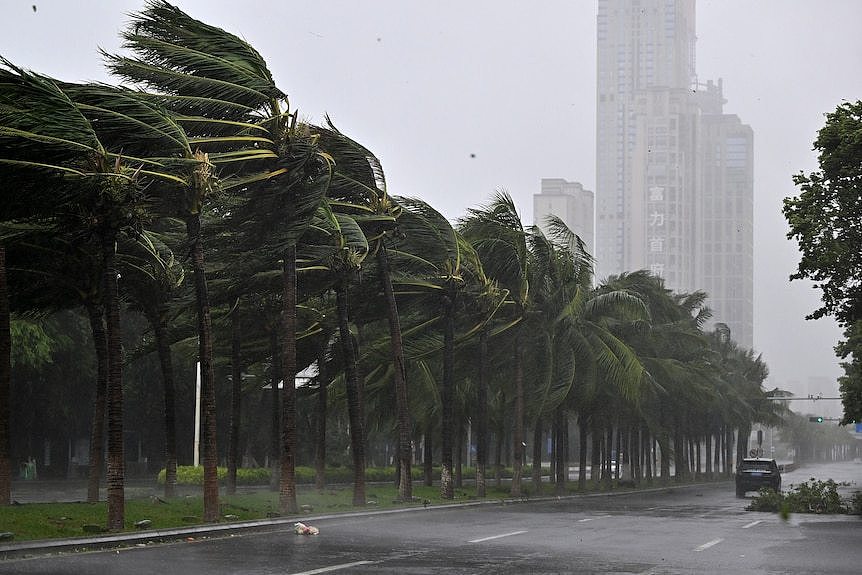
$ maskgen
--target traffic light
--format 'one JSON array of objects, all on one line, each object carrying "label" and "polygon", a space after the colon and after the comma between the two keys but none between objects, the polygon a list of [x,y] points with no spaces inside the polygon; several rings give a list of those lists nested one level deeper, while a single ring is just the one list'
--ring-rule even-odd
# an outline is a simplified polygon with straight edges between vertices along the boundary
[{"label": "traffic light", "polygon": [[824,419],[822,416],[810,416],[809,418],[809,422],[819,423],[823,423]]}]

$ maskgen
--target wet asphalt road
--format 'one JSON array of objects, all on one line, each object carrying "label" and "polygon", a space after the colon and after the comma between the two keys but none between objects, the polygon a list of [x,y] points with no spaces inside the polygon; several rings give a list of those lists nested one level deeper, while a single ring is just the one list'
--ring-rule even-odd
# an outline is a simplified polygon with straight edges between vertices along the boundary
[{"label": "wet asphalt road", "polygon": [[[543,502],[483,505],[311,520],[321,531],[320,536],[298,536],[289,528],[263,532],[113,550],[0,562],[1,573],[80,574],[261,574],[379,573],[418,574],[519,573],[712,574],[727,573],[862,574],[862,519],[852,516],[794,515],[786,522],[775,514],[744,511],[747,501],[735,498],[732,482],[611,496],[602,495]],[[823,468],[807,468],[784,474],[784,488],[812,477],[862,484],[862,464],[845,463]]]}]

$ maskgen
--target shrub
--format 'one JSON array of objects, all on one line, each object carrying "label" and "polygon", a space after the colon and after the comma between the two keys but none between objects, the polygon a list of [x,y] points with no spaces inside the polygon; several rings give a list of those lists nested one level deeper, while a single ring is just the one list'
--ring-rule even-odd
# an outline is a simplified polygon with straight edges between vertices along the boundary
[{"label": "shrub", "polygon": [[[271,469],[261,467],[257,468],[238,468],[237,473],[237,485],[268,485],[271,478]],[[177,466],[177,485],[203,485],[203,466]],[[326,466],[326,482],[333,484],[349,484],[353,482],[353,468],[342,466]],[[366,468],[366,481],[371,482],[396,482],[396,468],[392,466]],[[296,466],[295,471],[295,482],[300,485],[310,485],[315,483],[315,469],[308,466]],[[424,469],[421,464],[411,466],[413,481],[421,481],[424,477]],[[217,475],[219,483],[224,484],[227,477],[227,467],[217,467]],[[463,466],[462,477],[469,479],[475,477],[475,467]],[[163,485],[165,481],[166,471],[162,468],[157,477],[158,484]],[[505,468],[501,470],[503,478],[511,478],[512,468]],[[490,480],[496,475],[492,465],[488,467],[486,478]],[[440,466],[434,466],[433,477],[439,479],[441,470]],[[523,477],[529,478],[529,466],[525,466]],[[543,473],[547,474],[547,470],[543,468]]]},{"label": "shrub", "polygon": [[[237,485],[268,485],[271,477],[271,470],[267,468],[237,468]],[[225,471],[225,478],[226,476],[226,469]]]},{"label": "shrub", "polygon": [[295,480],[297,484],[313,484],[315,481],[315,471],[313,468],[306,466],[296,466],[295,469]]},{"label": "shrub", "polygon": [[[269,468],[239,468],[237,471],[237,485],[265,485],[269,483],[271,472]],[[203,466],[177,466],[177,485],[203,485]],[[227,476],[227,467],[217,467],[217,476],[219,483],[225,483]],[[165,484],[166,473],[166,469],[161,469],[157,477],[157,482],[161,485]]]}]

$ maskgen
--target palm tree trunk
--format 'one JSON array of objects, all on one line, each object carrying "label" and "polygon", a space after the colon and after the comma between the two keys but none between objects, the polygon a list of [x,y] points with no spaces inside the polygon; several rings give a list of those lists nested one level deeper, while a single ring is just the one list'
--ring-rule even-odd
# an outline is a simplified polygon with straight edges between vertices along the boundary
[{"label": "palm tree trunk", "polygon": [[699,434],[695,436],[695,477],[700,478],[702,474],[701,463],[701,437]]},{"label": "palm tree trunk", "polygon": [[164,389],[165,461],[166,474],[164,496],[169,498],[174,496],[177,482],[177,449],[176,426],[176,401],[175,384],[170,344],[167,334],[167,325],[163,317],[163,310],[160,310],[155,318],[151,319],[154,331],[160,364]]},{"label": "palm tree trunk", "polygon": [[444,336],[443,341],[443,368],[442,381],[440,393],[442,418],[441,423],[441,476],[440,493],[442,499],[453,499],[454,495],[452,471],[453,461],[453,423],[454,352],[454,292],[450,290],[448,294],[444,296],[443,309]]},{"label": "palm tree trunk", "polygon": [[280,472],[279,464],[281,445],[281,397],[279,385],[282,380],[282,354],[278,329],[274,325],[270,333],[271,337],[270,341],[272,362],[271,368],[270,403],[270,442],[268,455],[271,472],[270,490],[275,491],[280,482],[279,478]]},{"label": "palm tree trunk", "polygon": [[488,387],[486,363],[487,359],[487,331],[484,327],[479,333],[479,378],[477,392],[476,439],[476,485],[477,497],[486,497],[486,476],[488,453]]},{"label": "palm tree trunk", "polygon": [[712,459],[713,453],[712,449],[713,435],[711,432],[708,432],[705,437],[705,471],[707,478],[712,479],[713,475]]},{"label": "palm tree trunk", "polygon": [[379,275],[387,304],[387,316],[389,324],[390,338],[390,346],[393,363],[393,380],[396,402],[396,417],[398,432],[398,451],[397,455],[399,472],[398,488],[399,492],[398,497],[401,501],[412,501],[412,477],[411,466],[412,462],[411,435],[411,425],[408,401],[403,343],[396,300],[392,284],[390,266],[385,244],[382,240],[378,251]]},{"label": "palm tree trunk", "polygon": [[429,417],[424,436],[423,449],[423,466],[424,486],[433,486],[433,444],[432,442],[433,426]]},{"label": "palm tree trunk", "polygon": [[521,345],[521,335],[522,327],[518,326],[516,330],[514,355],[515,367],[514,379],[515,389],[515,398],[513,432],[513,470],[510,496],[515,497],[520,497],[522,493],[522,476],[524,457],[524,416],[525,412],[524,389],[524,378]]},{"label": "palm tree trunk", "polygon": [[589,428],[587,419],[585,417],[581,416],[578,421],[579,425],[579,463],[578,488],[582,491],[586,489],[586,478],[587,458],[588,444]]},{"label": "palm tree trunk", "polygon": [[108,362],[107,397],[108,441],[107,484],[107,529],[120,532],[124,526],[124,470],[123,403],[122,376],[122,342],[120,318],[120,308],[115,259],[115,235],[107,234],[103,239],[104,276]]},{"label": "palm tree trunk", "polygon": [[734,434],[733,429],[726,425],[724,434],[725,454],[725,475],[730,478],[733,474],[734,464],[733,450],[734,442]]},{"label": "palm tree trunk", "polygon": [[502,485],[502,479],[503,465],[502,461],[503,457],[503,452],[505,437],[505,431],[502,424],[498,426],[496,433],[495,458],[495,485],[498,490]]},{"label": "palm tree trunk", "polygon": [[[726,424],[722,430],[722,444],[723,448],[722,450],[723,468],[725,476],[730,476],[733,459],[732,456],[732,444],[733,440],[732,436],[732,432]],[[796,451],[801,454],[802,450]]]},{"label": "palm tree trunk", "polygon": [[533,458],[531,472],[531,477],[536,495],[541,494],[542,484],[542,460],[543,440],[544,430],[541,415],[537,418],[534,430],[533,443]]},{"label": "palm tree trunk", "polygon": [[667,483],[670,479],[670,438],[668,432],[662,431],[658,438],[659,445],[661,453],[660,458],[660,470],[662,483]]},{"label": "palm tree trunk", "polygon": [[724,444],[723,441],[723,431],[724,427],[721,423],[716,430],[715,437],[715,456],[714,464],[717,476],[720,477],[723,473]]},{"label": "palm tree trunk", "polygon": [[601,476],[604,466],[604,459],[602,456],[602,440],[601,425],[596,421],[592,421],[591,440],[591,469],[590,478],[591,482],[594,486],[598,487],[601,481]]},{"label": "palm tree trunk", "polygon": [[324,332],[324,341],[319,350],[317,359],[318,365],[317,418],[317,428],[315,436],[315,485],[318,490],[324,489],[326,485],[325,469],[326,453],[326,433],[327,399],[328,369],[326,354],[329,344],[329,332]]},{"label": "palm tree trunk", "polygon": [[465,432],[462,423],[462,419],[459,414],[456,418],[455,435],[453,454],[454,488],[463,488],[463,457],[465,437]]},{"label": "palm tree trunk", "polygon": [[239,465],[239,439],[241,415],[242,384],[241,377],[242,373],[241,356],[241,335],[240,308],[238,303],[231,317],[232,326],[231,367],[232,377],[230,431],[228,453],[227,483],[226,492],[231,495],[236,493],[237,481],[237,469]]},{"label": "palm tree trunk", "polygon": [[552,485],[555,485],[557,480],[557,461],[558,443],[557,410],[555,409],[551,417],[551,427],[549,431],[547,440],[550,442],[549,448],[550,450],[548,463],[549,465],[549,478]]},{"label": "palm tree trunk", "polygon": [[296,463],[297,433],[296,392],[295,382],[297,370],[296,347],[296,328],[297,324],[296,305],[297,294],[296,275],[296,245],[292,244],[286,249],[283,259],[283,269],[282,354],[283,387],[282,398],[282,436],[280,464],[279,499],[279,507],[282,513],[289,514],[299,512],[296,497],[295,468]]},{"label": "palm tree trunk", "polygon": [[676,481],[681,481],[685,476],[686,469],[685,454],[685,445],[683,441],[682,434],[677,424],[674,429],[673,440],[673,448],[675,472],[674,477]]},{"label": "palm tree trunk", "polygon": [[361,382],[358,372],[356,348],[349,327],[349,310],[347,285],[345,281],[340,281],[336,291],[336,304],[338,313],[339,333],[345,359],[346,382],[350,428],[351,445],[354,469],[354,481],[353,506],[366,506],[365,465],[365,432]]},{"label": "palm tree trunk", "polygon": [[688,472],[687,476],[690,478],[694,477],[696,472],[696,441],[697,443],[696,435],[688,435],[686,436],[688,448],[687,453],[687,468]]},{"label": "palm tree trunk", "polygon": [[602,478],[605,483],[610,484],[613,477],[614,467],[612,463],[614,447],[614,428],[612,424],[608,424],[606,431],[604,446],[605,445],[603,464],[604,471],[602,477]]},{"label": "palm tree trunk", "polygon": [[91,302],[86,305],[92,333],[97,361],[96,391],[93,410],[90,436],[88,474],[87,503],[95,503],[99,501],[99,493],[104,455],[104,428],[106,415],[108,368],[108,351],[102,307],[97,304]]},{"label": "palm tree trunk", "polygon": [[555,470],[555,494],[560,495],[565,494],[568,477],[568,418],[561,407],[558,407],[555,413],[554,424],[555,448],[554,446]]},{"label": "palm tree trunk", "polygon": [[214,377],[212,358],[212,326],[205,270],[200,215],[192,214],[186,220],[187,232],[191,247],[191,257],[194,274],[198,321],[199,353],[201,376],[201,393],[203,452],[203,464],[204,472],[203,495],[204,502],[203,521],[214,522],[219,519],[219,495],[217,473],[218,459],[216,437],[216,403]]},{"label": "palm tree trunk", "polygon": [[642,446],[643,454],[642,456],[644,464],[644,475],[647,482],[651,484],[653,479],[653,457],[652,450],[653,440],[652,435],[648,429],[644,430]]},{"label": "palm tree trunk", "polygon": [[11,428],[10,424],[11,412],[11,347],[10,314],[6,268],[6,254],[4,245],[0,245],[0,505],[9,505],[11,501]]}]

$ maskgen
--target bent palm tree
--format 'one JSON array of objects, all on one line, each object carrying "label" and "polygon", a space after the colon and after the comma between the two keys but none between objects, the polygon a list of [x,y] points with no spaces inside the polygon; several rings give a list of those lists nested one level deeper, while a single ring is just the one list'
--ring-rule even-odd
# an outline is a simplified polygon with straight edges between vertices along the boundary
[{"label": "bent palm tree", "polygon": [[393,283],[390,259],[387,243],[397,231],[397,219],[401,213],[401,206],[388,195],[381,161],[366,148],[340,132],[328,120],[328,128],[314,128],[321,136],[320,145],[333,158],[334,164],[333,174],[328,196],[334,209],[350,214],[363,229],[371,252],[376,254],[377,272],[386,303],[391,358],[393,366],[392,372],[398,433],[399,500],[408,501],[412,500],[412,479],[411,420],[408,405],[407,381],[401,325]]},{"label": "bent palm tree", "polygon": [[521,496],[521,484],[524,459],[525,392],[524,385],[524,356],[525,340],[524,325],[532,304],[530,277],[531,258],[527,240],[528,234],[523,225],[511,196],[504,192],[497,192],[487,206],[468,210],[467,216],[460,221],[460,229],[476,250],[488,275],[507,291],[512,304],[509,311],[513,322],[511,330],[512,376],[514,387],[513,433],[512,437],[513,471],[511,494],[514,498]]},{"label": "bent palm tree", "polygon": [[52,210],[30,214],[52,223],[55,228],[75,231],[84,239],[96,237],[95,247],[102,258],[108,358],[107,377],[108,417],[108,528],[122,529],[124,513],[124,475],[122,421],[122,367],[120,313],[116,266],[116,240],[121,233],[137,234],[147,214],[141,184],[142,180],[183,183],[182,179],[170,173],[160,161],[129,155],[142,149],[136,136],[142,134],[164,149],[173,150],[182,132],[158,106],[147,105],[134,94],[101,86],[62,84],[45,77],[22,70],[4,60],[0,93],[0,136],[4,153],[0,159],[4,176],[12,172],[25,188],[38,189],[50,180],[55,203]]},{"label": "bent palm tree", "polygon": [[[134,51],[138,58],[106,55],[111,70],[122,77],[158,92],[155,97],[173,112],[177,121],[188,131],[195,154],[223,169],[220,189],[245,194],[250,201],[265,206],[279,204],[279,210],[266,212],[280,223],[280,251],[282,266],[283,319],[282,360],[285,381],[293,381],[296,372],[295,341],[296,310],[295,258],[296,244],[325,192],[329,162],[314,149],[314,140],[289,111],[286,95],[275,85],[264,58],[246,42],[231,33],[196,20],[163,0],[151,0],[144,11],[136,15],[123,35],[126,47]],[[201,185],[189,187],[179,207],[187,221],[198,303],[204,410],[205,519],[211,521],[218,518],[215,435],[215,399],[212,366],[211,324],[200,231],[201,212],[211,190],[208,173],[200,171]],[[284,405],[280,507],[287,513],[296,509],[293,464],[295,453],[295,403],[287,396]],[[293,393],[287,384],[285,394]]]}]

